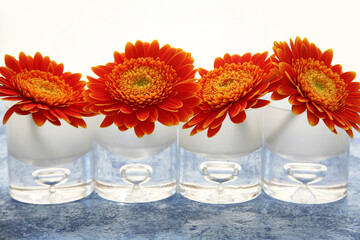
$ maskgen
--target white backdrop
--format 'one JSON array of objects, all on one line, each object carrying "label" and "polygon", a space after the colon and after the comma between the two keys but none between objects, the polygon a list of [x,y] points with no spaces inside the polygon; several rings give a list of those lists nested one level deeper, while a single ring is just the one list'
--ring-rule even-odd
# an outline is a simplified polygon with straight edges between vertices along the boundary
[{"label": "white backdrop", "polygon": [[196,67],[212,68],[214,58],[228,52],[232,54],[237,53],[270,51],[274,41],[286,41],[297,36],[306,37],[324,50],[331,47],[334,51],[334,63],[342,63],[344,71],[357,71],[360,75],[360,14],[360,0],[305,0],[301,1],[289,0],[246,1],[214,0],[151,1],[147,0],[118,1],[104,0],[60,0],[56,1],[44,0],[0,0],[0,65],[4,65],[3,57],[5,53],[17,56],[21,50],[28,54],[33,54],[38,51],[56,61],[65,63],[65,70],[83,73],[85,80],[85,75],[93,75],[89,67],[113,61],[113,51],[123,52],[127,41],[135,42],[138,38],[147,42],[157,38],[161,46],[167,43],[193,53]]}]

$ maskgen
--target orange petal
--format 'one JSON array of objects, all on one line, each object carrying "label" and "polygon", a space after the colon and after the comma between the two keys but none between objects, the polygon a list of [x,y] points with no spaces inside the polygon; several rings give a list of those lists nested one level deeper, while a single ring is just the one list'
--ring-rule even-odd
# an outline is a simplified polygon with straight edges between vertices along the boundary
[{"label": "orange petal", "polygon": [[221,128],[221,123],[218,127],[213,129],[209,128],[207,132],[207,136],[210,138],[217,134]]},{"label": "orange petal", "polygon": [[154,106],[150,106],[149,109],[150,110],[149,119],[150,121],[154,122],[158,120],[158,112],[156,107]]},{"label": "orange petal", "polygon": [[136,115],[137,117],[140,121],[144,121],[147,120],[150,115],[150,111],[149,108],[145,107],[146,108],[142,108],[136,111]]},{"label": "orange petal", "polygon": [[332,66],[331,69],[332,71],[337,73],[340,74],[342,73],[342,66],[339,64]]},{"label": "orange petal", "polygon": [[281,95],[276,92],[273,92],[271,96],[271,99],[274,100],[280,100],[288,97],[289,96],[283,95]]},{"label": "orange petal", "polygon": [[183,51],[180,51],[170,58],[167,64],[173,67],[173,69],[177,70],[180,66],[181,67],[187,56],[187,53]]},{"label": "orange petal", "polygon": [[346,72],[340,75],[341,80],[342,79],[348,84],[354,80],[356,76],[356,73],[354,72]]},{"label": "orange petal", "polygon": [[136,52],[137,52],[137,56],[138,58],[143,57],[145,57],[145,51],[144,46],[142,41],[138,40],[137,40],[135,44]]},{"label": "orange petal", "polygon": [[169,98],[164,101],[160,103],[162,104],[158,104],[159,107],[160,105],[160,107],[164,105],[165,106],[169,108],[175,109],[180,108],[183,106],[183,102],[181,100],[174,98]]},{"label": "orange petal", "polygon": [[319,61],[323,61],[326,66],[330,67],[332,61],[333,55],[333,50],[331,49],[329,49],[325,51],[320,57]]},{"label": "orange petal", "polygon": [[231,64],[232,62],[231,55],[228,53],[224,54],[224,57],[223,58],[225,63]]},{"label": "orange petal", "polygon": [[127,59],[136,58],[137,58],[137,54],[135,46],[130,42],[127,42],[126,46],[125,47],[125,56]]},{"label": "orange petal", "polygon": [[61,76],[63,72],[64,68],[64,65],[61,63],[57,65],[54,69],[54,75],[59,76]]},{"label": "orange petal", "polygon": [[225,65],[225,61],[220,57],[217,57],[214,61],[214,68],[219,68],[220,66],[224,66]]},{"label": "orange petal", "polygon": [[121,113],[117,114],[114,116],[114,123],[117,127],[124,126],[124,122],[125,114]]},{"label": "orange petal", "polygon": [[36,125],[39,127],[43,126],[43,125],[46,121],[47,120],[45,116],[40,112],[34,112],[36,113],[32,113],[32,117]]},{"label": "orange petal", "polygon": [[121,64],[123,63],[125,59],[124,55],[119,53],[120,52],[115,51],[113,55],[114,56],[114,60],[116,64]]},{"label": "orange petal", "polygon": [[301,104],[303,105],[292,105],[292,113],[296,115],[298,115],[302,113],[307,109],[305,104]]},{"label": "orange petal", "polygon": [[300,53],[300,57],[304,59],[308,59],[309,58],[309,54],[308,49],[305,44],[301,44]]},{"label": "orange petal", "polygon": [[300,105],[304,103],[297,100],[297,95],[291,95],[288,100],[288,102],[292,105]]},{"label": "orange petal", "polygon": [[31,70],[28,67],[28,60],[26,55],[24,54],[26,53],[20,52],[19,57],[19,64],[21,69],[26,69]]},{"label": "orange petal", "polygon": [[144,133],[145,134],[149,135],[152,134],[155,128],[155,124],[154,123],[149,121],[144,121],[146,122],[140,122],[140,126],[142,130]]},{"label": "orange petal", "polygon": [[176,123],[175,122],[171,113],[163,110],[162,109],[158,109],[158,121],[162,124],[166,126],[172,126]]},{"label": "orange petal", "polygon": [[6,112],[3,118],[3,124],[5,125],[11,116],[19,107],[20,106],[16,104],[12,106],[6,111]]},{"label": "orange petal", "polygon": [[278,93],[282,95],[290,95],[297,94],[298,92],[296,88],[292,85],[288,83],[285,83],[281,85],[277,90]]},{"label": "orange petal", "polygon": [[268,100],[258,99],[257,103],[250,108],[260,108],[265,106],[269,104],[271,102]]},{"label": "orange petal", "polygon": [[251,53],[245,53],[245,54],[241,56],[241,59],[239,63],[249,62],[252,56]]},{"label": "orange petal", "polygon": [[34,61],[33,59],[34,64],[33,68],[36,70],[41,70],[43,66],[43,59],[42,55],[38,52],[37,52],[34,57]]},{"label": "orange petal", "polygon": [[267,57],[268,53],[269,52],[265,52],[256,57],[253,61],[254,64],[260,66],[264,63]]},{"label": "orange petal", "polygon": [[237,54],[235,54],[231,56],[231,60],[233,64],[234,62],[236,64],[240,62],[241,58],[241,56]]},{"label": "orange petal", "polygon": [[187,124],[190,126],[196,125],[197,124],[205,120],[211,113],[207,112],[206,113],[204,112],[200,112],[200,113],[196,115],[192,118],[190,120]]},{"label": "orange petal", "polygon": [[202,68],[199,68],[198,71],[201,77],[202,77],[208,73],[209,71],[206,70]]},{"label": "orange petal", "polygon": [[280,62],[279,65],[279,69],[281,73],[283,76],[287,76],[286,73],[287,73],[290,78],[291,82],[293,81],[291,80],[297,76],[297,74],[294,70],[292,66],[287,63],[283,62]]},{"label": "orange petal", "polygon": [[142,138],[144,135],[145,134],[142,129],[140,125],[138,125],[134,127],[134,131],[136,135],[138,138]]},{"label": "orange petal", "polygon": [[225,114],[223,115],[219,118],[215,119],[209,127],[210,129],[214,129],[220,126],[225,119],[227,115]]},{"label": "orange petal", "polygon": [[137,125],[138,125],[139,121],[137,118],[135,113],[127,115],[124,115],[124,123],[127,128],[131,128]]},{"label": "orange petal", "polygon": [[241,101],[235,102],[231,105],[231,106],[228,111],[230,117],[234,117],[235,116],[245,109],[247,105],[247,103],[246,102],[239,100]]},{"label": "orange petal", "polygon": [[102,128],[108,127],[114,123],[115,116],[106,116],[102,122],[100,126]]},{"label": "orange petal", "polygon": [[330,130],[333,131],[335,128],[334,122],[332,121],[328,118],[324,118],[323,121]]},{"label": "orange petal", "polygon": [[149,47],[147,55],[150,57],[157,58],[159,55],[159,44],[157,40],[153,40],[155,41],[152,41]]},{"label": "orange petal", "polygon": [[316,126],[318,124],[319,120],[319,118],[312,113],[312,112],[308,110],[307,113],[307,117],[308,121],[311,126]]},{"label": "orange petal", "polygon": [[245,111],[242,111],[234,117],[230,117],[231,121],[234,123],[239,124],[243,122],[243,120],[244,122],[246,118],[246,114]]},{"label": "orange petal", "polygon": [[21,70],[21,69],[18,62],[13,56],[9,55],[6,54],[5,57],[5,62],[6,66],[16,72],[20,72]]}]

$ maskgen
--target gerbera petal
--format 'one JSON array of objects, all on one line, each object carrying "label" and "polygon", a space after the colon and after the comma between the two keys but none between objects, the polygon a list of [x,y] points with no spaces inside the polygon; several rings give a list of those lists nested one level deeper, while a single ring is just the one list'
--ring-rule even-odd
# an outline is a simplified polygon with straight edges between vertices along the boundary
[{"label": "gerbera petal", "polygon": [[304,103],[299,101],[298,102],[297,96],[298,95],[291,95],[288,100],[291,105],[300,105]]},{"label": "gerbera petal", "polygon": [[134,127],[134,131],[135,133],[138,138],[142,138],[145,134],[142,129],[140,125],[137,125]]},{"label": "gerbera petal", "polygon": [[219,127],[218,125],[218,127],[213,129],[211,128],[208,129],[207,133],[207,137],[211,138],[212,137],[218,133],[221,128],[221,123]]},{"label": "gerbera petal", "polygon": [[154,123],[149,121],[144,121],[146,122],[140,122],[140,126],[144,134],[148,135],[152,134],[155,128],[155,124]]},{"label": "gerbera petal", "polygon": [[159,44],[157,40],[154,40],[150,45],[150,47],[149,47],[147,55],[150,57],[151,57],[155,58],[159,56]]},{"label": "gerbera petal", "polygon": [[303,105],[292,105],[292,113],[296,115],[298,115],[302,113],[307,109],[305,104],[301,104]]},{"label": "gerbera petal", "polygon": [[105,117],[100,126],[102,128],[108,127],[114,123],[115,117],[116,116],[105,116]]},{"label": "gerbera petal", "polygon": [[150,115],[150,111],[149,108],[142,108],[144,109],[140,109],[136,111],[136,115],[138,119],[138,120],[143,121],[147,120]]},{"label": "gerbera petal", "polygon": [[145,51],[144,46],[142,41],[138,40],[137,40],[135,44],[136,51],[137,53],[137,57],[145,57]]},{"label": "gerbera petal", "polygon": [[294,79],[297,75],[297,74],[292,67],[292,66],[287,63],[283,62],[280,62],[279,65],[279,69],[280,71],[283,76],[287,76],[288,79],[292,82],[293,82],[293,77]]},{"label": "gerbera petal", "polygon": [[43,125],[46,121],[46,117],[41,113],[43,112],[34,112],[36,113],[32,113],[32,117],[36,125],[39,127],[43,126]]},{"label": "gerbera petal", "polygon": [[247,105],[248,104],[244,101],[241,101],[240,99],[240,101],[232,103],[232,104],[228,111],[230,117],[234,117],[235,116],[245,109]]},{"label": "gerbera petal", "polygon": [[19,64],[21,69],[26,69],[31,70],[28,67],[28,61],[27,57],[24,52],[20,52],[19,57]]},{"label": "gerbera petal", "polygon": [[162,124],[166,126],[170,126],[174,125],[174,120],[171,113],[163,110],[162,109],[158,109],[158,121]]},{"label": "gerbera petal", "polygon": [[262,65],[267,58],[268,52],[265,52],[261,54],[256,57],[252,60],[254,64],[259,66]]},{"label": "gerbera petal", "polygon": [[125,58],[124,54],[120,54],[119,52],[115,51],[113,55],[114,56],[114,60],[117,65],[123,63],[125,60]]},{"label": "gerbera petal", "polygon": [[342,66],[339,64],[332,66],[331,69],[332,71],[337,73],[340,74],[342,73]]},{"label": "gerbera petal", "polygon": [[124,123],[127,128],[131,128],[137,125],[139,122],[135,113],[131,114],[124,115]]},{"label": "gerbera petal", "polygon": [[220,58],[222,57],[217,57],[214,61],[214,68],[218,68],[225,65],[225,63],[224,59]]},{"label": "gerbera petal", "polygon": [[42,55],[38,52],[37,52],[34,57],[34,61],[33,59],[34,64],[33,68],[37,70],[41,70],[43,67],[43,59]]},{"label": "gerbera petal", "polygon": [[288,83],[286,83],[282,84],[277,90],[277,94],[278,93],[282,95],[290,95],[297,94],[298,92],[296,88],[292,85]]},{"label": "gerbera petal", "polygon": [[245,111],[241,111],[240,113],[233,117],[230,117],[230,118],[233,123],[239,124],[245,121],[246,117],[246,115]]},{"label": "gerbera petal", "polygon": [[260,99],[258,99],[256,104],[251,107],[252,108],[261,108],[268,105],[270,102],[271,101]]},{"label": "gerbera petal", "polygon": [[332,61],[333,55],[333,50],[331,49],[326,50],[322,55],[321,55],[319,60],[324,62],[325,65],[329,67],[330,67]]},{"label": "gerbera petal", "polygon": [[347,72],[343,73],[340,75],[341,79],[342,79],[348,84],[354,80],[356,76],[356,73],[354,72]]},{"label": "gerbera petal", "polygon": [[209,71],[206,70],[202,68],[198,68],[198,73],[199,73],[201,77],[207,74]]},{"label": "gerbera petal", "polygon": [[168,64],[172,66],[175,70],[178,70],[180,66],[181,67],[185,60],[187,56],[187,53],[182,51],[181,51],[177,53],[168,61]]},{"label": "gerbera petal", "polygon": [[318,124],[319,120],[320,119],[311,112],[312,111],[307,111],[307,117],[308,121],[311,126],[316,126]]},{"label": "gerbera petal", "polygon": [[239,63],[242,63],[249,62],[252,56],[252,54],[250,53],[245,53],[245,54],[241,56],[241,59]]},{"label": "gerbera petal", "polygon": [[232,63],[236,63],[236,64],[240,62],[241,58],[241,56],[237,54],[233,54],[231,57],[231,61]]},{"label": "gerbera petal", "polygon": [[5,125],[13,113],[17,110],[18,110],[19,106],[19,105],[16,104],[12,106],[5,112],[3,119],[3,124]]},{"label": "gerbera petal", "polygon": [[6,66],[16,72],[20,72],[21,70],[21,69],[18,62],[13,56],[9,55],[5,55],[5,62]]},{"label": "gerbera petal", "polygon": [[136,58],[137,58],[137,54],[135,46],[130,42],[128,42],[125,47],[125,56],[127,59]]}]

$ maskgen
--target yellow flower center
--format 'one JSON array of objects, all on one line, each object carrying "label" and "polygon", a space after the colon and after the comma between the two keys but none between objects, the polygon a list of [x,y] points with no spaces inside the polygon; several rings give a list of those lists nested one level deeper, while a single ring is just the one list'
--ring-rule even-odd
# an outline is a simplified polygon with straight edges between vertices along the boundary
[{"label": "yellow flower center", "polygon": [[114,68],[114,70],[107,77],[106,85],[110,94],[111,94],[112,98],[123,102],[129,105],[143,108],[148,105],[156,104],[166,98],[172,91],[174,82],[176,81],[176,71],[171,66],[167,65],[159,59],[155,59],[149,57],[145,58],[131,59],[125,61]]},{"label": "yellow flower center", "polygon": [[339,74],[335,73],[329,68],[321,62],[310,59],[305,60],[301,59],[302,60],[297,60],[293,68],[298,71],[298,81],[301,89],[305,96],[315,103],[324,107],[329,110],[334,111],[344,106],[346,97],[348,94],[346,91],[346,83],[340,78]]},{"label": "yellow flower center", "polygon": [[262,76],[263,70],[259,67],[249,62],[241,64],[227,64],[223,67],[215,68],[214,70],[210,71],[199,80],[200,85],[202,86],[202,90],[200,92],[200,96],[202,100],[213,108],[219,108],[228,104],[229,103],[237,101],[244,96],[256,86],[257,80]]},{"label": "yellow flower center", "polygon": [[64,79],[60,77],[47,72],[43,72],[39,70],[33,70],[29,71],[25,69],[13,76],[13,81],[17,88],[22,94],[25,97],[32,100],[37,103],[41,103],[50,106],[57,106],[67,104],[71,101],[75,99],[78,93],[74,92],[71,86],[65,83]]}]

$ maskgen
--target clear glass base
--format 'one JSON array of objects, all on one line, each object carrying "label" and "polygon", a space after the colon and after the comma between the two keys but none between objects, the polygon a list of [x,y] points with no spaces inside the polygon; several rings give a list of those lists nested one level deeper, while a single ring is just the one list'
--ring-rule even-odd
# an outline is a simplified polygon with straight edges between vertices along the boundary
[{"label": "clear glass base", "polygon": [[260,178],[260,163],[261,149],[259,149],[250,154],[229,160],[214,160],[197,155],[181,148],[180,151],[180,193],[185,197],[195,201],[214,204],[228,204],[244,202],[254,199],[261,193]]},{"label": "clear glass base", "polygon": [[28,165],[18,160],[12,156],[8,154],[9,174],[9,194],[14,199],[22,202],[34,204],[57,204],[75,201],[83,198],[91,194],[94,189],[93,178],[92,152],[89,152],[76,160],[60,167],[52,168],[40,168]]},{"label": "clear glass base", "polygon": [[[150,157],[143,159],[132,159],[124,158],[112,153],[104,148],[99,144],[95,142],[95,154],[96,164],[95,181],[97,193],[103,198],[114,201],[132,203],[148,202],[157,201],[169,197],[175,193],[177,189],[176,172],[176,144],[174,143],[163,151]],[[137,150],[135,149],[132,151],[141,151],[141,149]]]},{"label": "clear glass base", "polygon": [[292,161],[287,157],[283,157],[272,152],[265,148],[262,166],[263,172],[262,182],[264,191],[270,196],[283,201],[306,204],[319,204],[333,202],[341,199],[345,197],[347,193],[349,164],[348,159],[348,151],[335,157],[331,157],[321,161],[313,162],[306,162]]}]

